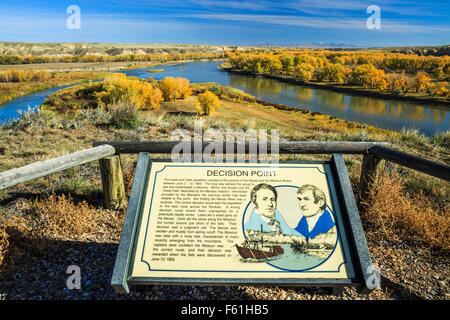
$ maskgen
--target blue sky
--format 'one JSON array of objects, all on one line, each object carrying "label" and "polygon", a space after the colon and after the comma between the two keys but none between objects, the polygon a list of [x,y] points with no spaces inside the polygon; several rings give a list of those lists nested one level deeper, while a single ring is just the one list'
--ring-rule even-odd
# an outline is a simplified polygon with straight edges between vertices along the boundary
[{"label": "blue sky", "polygon": [[[258,0],[157,0],[112,1],[96,0],[64,1],[34,0],[8,1],[0,0],[0,41],[79,42],[148,43],[176,43],[242,45],[254,45],[266,43],[278,45],[309,45],[315,43],[335,43],[362,46],[396,46],[439,45],[450,44],[450,1],[425,0],[419,1],[396,0],[392,1],[376,0],[295,0],[278,1]],[[66,21],[69,16],[65,11],[69,5],[77,5],[81,10],[81,29],[67,30]],[[368,30],[366,20],[371,14],[366,12],[368,5],[378,5],[381,10],[381,29]]]}]

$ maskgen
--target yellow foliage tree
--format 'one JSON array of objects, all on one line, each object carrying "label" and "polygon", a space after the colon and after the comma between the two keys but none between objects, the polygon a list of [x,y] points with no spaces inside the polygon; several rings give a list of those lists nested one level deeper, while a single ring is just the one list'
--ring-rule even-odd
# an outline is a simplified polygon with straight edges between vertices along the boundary
[{"label": "yellow foliage tree", "polygon": [[175,78],[171,77],[167,77],[163,79],[158,81],[158,85],[160,90],[162,91],[163,97],[165,101],[175,100],[177,92],[176,91],[176,85]]},{"label": "yellow foliage tree", "polygon": [[429,85],[429,87],[428,91],[431,96],[436,96],[436,95],[445,97],[449,95],[449,91],[447,88],[448,82],[442,81],[444,82],[438,82],[432,85]]},{"label": "yellow foliage tree", "polygon": [[396,93],[396,92],[405,94],[410,90],[412,86],[412,82],[410,78],[403,73],[401,74],[395,73],[393,74],[389,74],[387,77],[388,86],[387,87],[389,91]]},{"label": "yellow foliage tree", "polygon": [[176,94],[177,98],[185,99],[191,95],[190,82],[188,79],[182,78],[175,78],[176,82]]},{"label": "yellow foliage tree", "polygon": [[220,107],[220,105],[219,98],[213,93],[207,90],[205,92],[198,95],[198,103],[196,107],[199,111],[201,115],[208,115],[212,114],[215,110],[216,108]]},{"label": "yellow foliage tree", "polygon": [[425,90],[429,86],[431,79],[426,73],[422,72],[418,72],[414,78],[413,81],[413,87],[416,91],[416,93],[420,91]]},{"label": "yellow foliage tree", "polygon": [[182,99],[186,98],[191,95],[191,90],[189,86],[190,84],[189,80],[182,78],[167,77],[158,81],[158,85],[162,93],[164,100],[167,101],[173,100],[181,98]]},{"label": "yellow foliage tree", "polygon": [[139,108],[146,109],[159,109],[161,100],[163,101],[161,89],[152,87],[151,83],[135,79],[130,79],[124,74],[118,73],[120,74],[113,74],[105,79],[103,86],[104,90],[96,94],[97,96],[98,105],[101,107],[107,108],[111,105],[121,102],[129,103],[131,105],[135,105]]},{"label": "yellow foliage tree", "polygon": [[354,69],[352,73],[352,79],[353,83],[359,84],[365,86],[363,87],[381,90],[385,90],[387,88],[388,84],[384,71],[376,69],[373,65],[369,64],[362,64]]},{"label": "yellow foliage tree", "polygon": [[347,68],[342,65],[338,63],[330,63],[326,64],[323,70],[324,75],[323,75],[325,79],[327,79],[332,82],[336,82],[341,83],[345,81],[346,81],[349,72]]},{"label": "yellow foliage tree", "polygon": [[308,83],[312,78],[314,74],[314,70],[315,70],[314,66],[309,63],[300,63],[299,65],[295,67],[294,72],[294,76],[301,81],[305,83]]}]

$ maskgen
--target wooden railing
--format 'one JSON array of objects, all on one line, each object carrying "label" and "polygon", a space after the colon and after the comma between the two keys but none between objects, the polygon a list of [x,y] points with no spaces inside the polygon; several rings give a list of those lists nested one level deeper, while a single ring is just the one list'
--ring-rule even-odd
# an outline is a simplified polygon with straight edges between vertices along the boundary
[{"label": "wooden railing", "polygon": [[[0,173],[0,190],[9,187],[64,170],[93,161],[99,160],[106,208],[119,208],[126,204],[123,176],[120,160],[120,154],[147,152],[153,154],[170,154],[174,146],[180,143],[175,141],[142,141],[138,142],[124,141],[99,141],[93,143],[95,147],[52,159],[33,163],[23,167],[14,169]],[[279,142],[278,146],[279,154],[331,154],[335,153],[348,154],[359,154],[363,156],[358,199],[360,203],[364,203],[376,178],[377,166],[382,159],[419,171],[450,182],[450,166],[418,157],[389,148],[389,144],[385,142],[309,142],[293,141],[291,142]],[[254,148],[248,143],[239,143],[235,142],[233,146],[234,153],[239,154],[253,152],[258,152],[259,144]],[[196,149],[194,142],[184,142],[194,150],[202,150],[212,142],[202,142],[201,147]],[[269,141],[265,150],[271,150],[271,145]],[[226,143],[222,143],[223,151],[227,150]]]},{"label": "wooden railing", "polygon": [[25,166],[0,173],[0,190],[9,187],[35,179],[42,177],[80,165],[107,157],[116,153],[115,148],[109,145],[104,145],[69,154],[59,157],[43,161],[36,162]]}]

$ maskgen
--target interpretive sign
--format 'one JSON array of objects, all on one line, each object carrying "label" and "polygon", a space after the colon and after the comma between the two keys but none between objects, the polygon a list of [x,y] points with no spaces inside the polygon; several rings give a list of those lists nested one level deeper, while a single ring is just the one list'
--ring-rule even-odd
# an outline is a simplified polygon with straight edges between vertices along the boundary
[{"label": "interpretive sign", "polygon": [[330,162],[297,162],[281,163],[276,166],[251,163],[179,163],[163,161],[150,161],[148,154],[140,154],[111,285],[118,291],[127,293],[129,284],[259,284],[336,286],[361,285],[365,288],[366,270],[371,264],[360,222],[351,217],[355,210],[353,195],[342,187],[349,188],[347,172],[343,172],[348,181],[342,181],[337,171],[341,157],[334,156]]}]

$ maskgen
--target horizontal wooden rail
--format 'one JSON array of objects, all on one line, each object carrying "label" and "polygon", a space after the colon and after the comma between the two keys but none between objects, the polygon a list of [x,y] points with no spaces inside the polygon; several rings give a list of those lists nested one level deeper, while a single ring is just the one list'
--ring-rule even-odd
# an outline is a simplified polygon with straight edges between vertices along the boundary
[{"label": "horizontal wooden rail", "polygon": [[378,145],[370,148],[368,151],[369,154],[378,158],[382,159],[416,170],[427,174],[435,177],[450,181],[450,166],[429,160],[415,156],[402,152],[389,148],[382,146]]},{"label": "horizontal wooden rail", "polygon": [[64,170],[106,157],[115,154],[116,152],[115,148],[109,145],[104,145],[92,148],[69,154],[56,158],[37,162],[18,168],[17,168],[0,173],[0,190],[9,187],[58,172]]},{"label": "horizontal wooden rail", "polygon": [[[375,146],[390,146],[387,142],[336,142],[311,142],[291,141],[289,142],[279,142],[279,154],[331,154],[335,153],[350,154],[366,154],[367,150]],[[171,153],[173,148],[181,142],[175,141],[96,141],[93,146],[98,146],[106,144],[114,147],[117,154],[128,153],[134,153],[147,152],[153,154],[166,154]],[[246,144],[234,142],[234,153],[249,153],[250,150],[248,141]],[[194,153],[194,141],[189,142],[182,142],[190,145],[192,153]],[[202,151],[212,143],[210,142],[202,142]],[[270,153],[271,145],[269,141],[267,144],[267,152]],[[223,152],[226,153],[226,143],[223,143]]]}]

